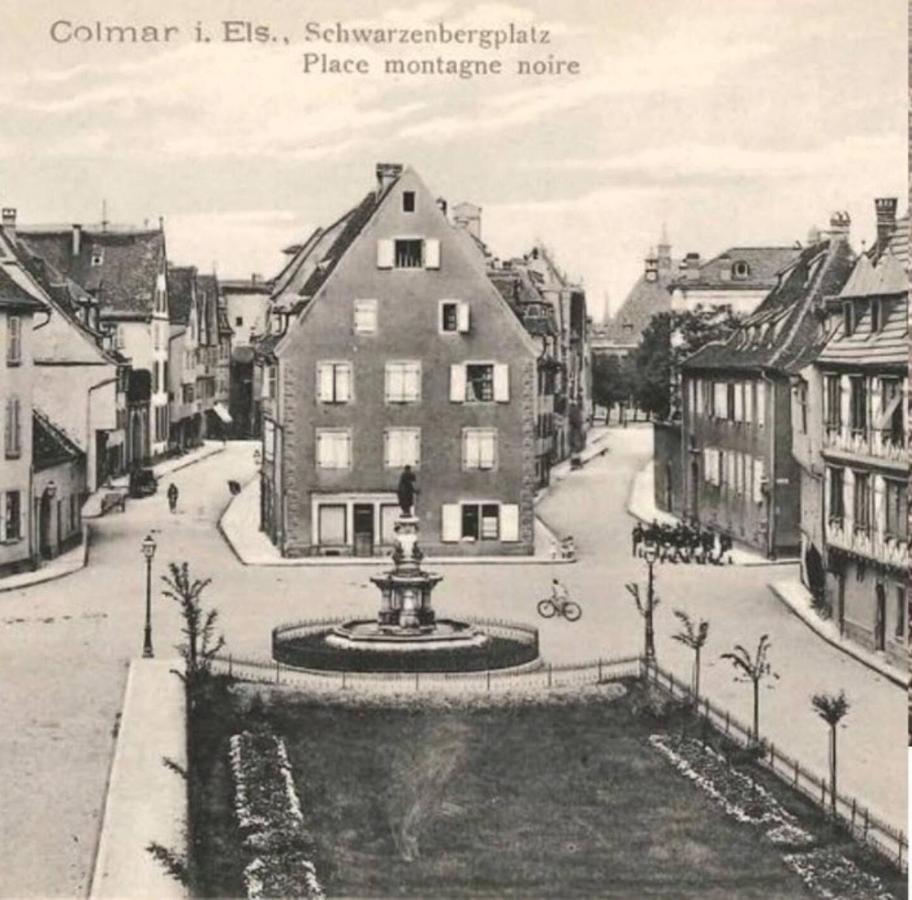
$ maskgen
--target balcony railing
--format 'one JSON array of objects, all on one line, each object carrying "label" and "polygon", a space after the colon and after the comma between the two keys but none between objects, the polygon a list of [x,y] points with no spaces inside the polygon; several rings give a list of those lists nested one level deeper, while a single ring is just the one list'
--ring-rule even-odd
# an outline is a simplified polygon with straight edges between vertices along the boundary
[{"label": "balcony railing", "polygon": [[861,429],[835,425],[827,425],[824,430],[824,448],[833,450],[856,456],[871,457],[897,463],[906,464],[908,457],[903,437],[893,429]]},{"label": "balcony railing", "polygon": [[827,542],[831,545],[852,553],[886,564],[905,569],[910,565],[909,541],[901,536],[885,534],[880,530],[868,525],[860,524],[856,526],[852,521],[836,517],[829,517],[827,529]]}]

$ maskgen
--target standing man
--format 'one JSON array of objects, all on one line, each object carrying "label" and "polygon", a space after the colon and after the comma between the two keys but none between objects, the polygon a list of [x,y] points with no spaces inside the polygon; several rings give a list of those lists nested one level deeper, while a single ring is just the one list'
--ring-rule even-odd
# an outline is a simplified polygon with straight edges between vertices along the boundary
[{"label": "standing man", "polygon": [[175,513],[178,500],[179,492],[177,486],[173,482],[169,484],[167,492],[169,507],[171,513]]}]

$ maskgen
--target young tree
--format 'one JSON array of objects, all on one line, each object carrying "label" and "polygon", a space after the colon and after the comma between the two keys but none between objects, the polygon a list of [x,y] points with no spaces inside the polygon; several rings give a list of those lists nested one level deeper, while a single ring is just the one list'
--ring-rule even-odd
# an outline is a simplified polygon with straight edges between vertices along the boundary
[{"label": "young tree", "polygon": [[729,660],[736,669],[735,681],[750,682],[753,687],[753,738],[755,743],[759,743],[759,688],[762,681],[768,678],[777,679],[780,677],[772,670],[767,657],[770,646],[769,636],[765,634],[760,637],[755,655],[752,657],[748,650],[739,644],[734,647],[732,652],[722,654],[720,658]]},{"label": "young tree", "polygon": [[182,630],[185,640],[178,648],[185,662],[185,672],[177,674],[184,680],[191,707],[196,696],[198,688],[210,673],[212,661],[225,644],[224,636],[214,636],[218,613],[216,609],[204,610],[201,603],[202,592],[211,583],[211,579],[191,579],[188,563],[184,562],[179,565],[172,562],[169,566],[170,575],[161,577],[166,586],[163,595],[173,600],[179,605],[184,624]]},{"label": "young tree", "polygon": [[831,810],[832,816],[836,817],[837,797],[837,727],[842,719],[847,715],[850,705],[842,689],[838,695],[824,693],[814,694],[810,700],[816,713],[830,726],[829,758],[830,778]]},{"label": "young tree", "polygon": [[709,624],[706,620],[699,620],[696,625],[687,613],[681,610],[675,609],[674,614],[682,624],[682,630],[672,635],[673,639],[692,649],[695,653],[692,677],[692,691],[694,699],[694,707],[698,706],[699,702],[701,652],[708,638]]}]

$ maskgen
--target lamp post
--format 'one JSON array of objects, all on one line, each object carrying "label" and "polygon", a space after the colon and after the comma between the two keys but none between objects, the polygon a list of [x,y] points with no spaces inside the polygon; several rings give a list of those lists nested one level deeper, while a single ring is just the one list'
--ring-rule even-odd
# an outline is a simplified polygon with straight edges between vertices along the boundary
[{"label": "lamp post", "polygon": [[643,557],[646,562],[648,570],[647,595],[645,614],[645,656],[648,661],[655,661],[654,631],[654,565],[657,559],[657,550],[650,546],[644,549]]},{"label": "lamp post", "polygon": [[152,644],[151,623],[151,573],[152,563],[156,550],[156,543],[150,534],[142,541],[141,550],[146,562],[146,598],[143,658],[150,658],[154,656]]}]

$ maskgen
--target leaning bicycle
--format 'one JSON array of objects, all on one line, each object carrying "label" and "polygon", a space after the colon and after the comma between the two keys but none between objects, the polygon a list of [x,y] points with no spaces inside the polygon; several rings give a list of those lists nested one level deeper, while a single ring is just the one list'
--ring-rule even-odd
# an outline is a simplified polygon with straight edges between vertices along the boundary
[{"label": "leaning bicycle", "polygon": [[577,621],[582,616],[582,610],[578,603],[568,599],[564,600],[551,597],[547,597],[539,601],[537,605],[537,610],[540,616],[544,618],[562,617],[572,622]]}]

